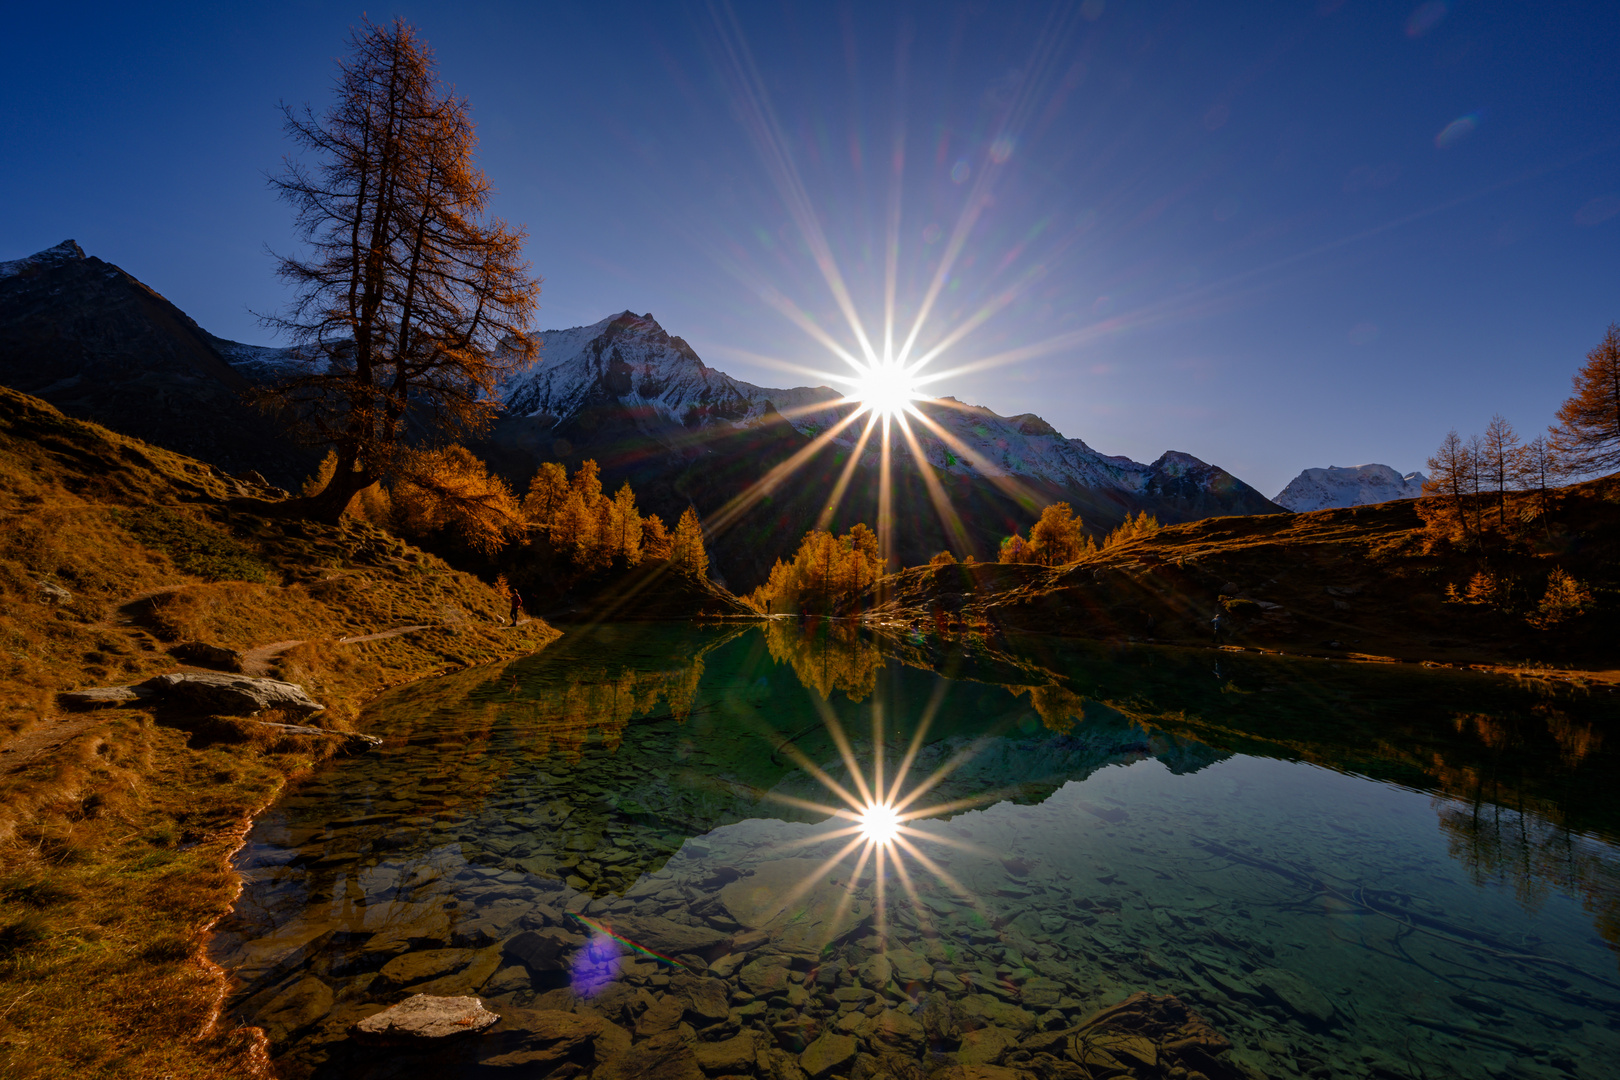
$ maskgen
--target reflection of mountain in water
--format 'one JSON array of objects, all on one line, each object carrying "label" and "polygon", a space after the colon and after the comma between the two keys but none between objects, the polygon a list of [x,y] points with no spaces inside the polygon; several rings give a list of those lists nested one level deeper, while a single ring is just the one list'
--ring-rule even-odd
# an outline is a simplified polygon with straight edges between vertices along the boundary
[{"label": "reflection of mountain in water", "polygon": [[[872,638],[827,624],[777,620],[759,634],[747,630],[713,633],[694,650],[692,630],[654,626],[602,628],[492,673],[475,670],[407,689],[380,702],[365,719],[386,741],[379,755],[351,766],[346,774],[370,773],[433,824],[420,832],[380,819],[345,844],[402,849],[430,840],[455,840],[466,861],[496,870],[566,880],[571,887],[598,893],[621,891],[668,858],[684,840],[745,819],[818,820],[825,816],[778,800],[783,793],[827,806],[834,797],[796,763],[803,758],[844,776],[828,719],[847,733],[858,760],[872,758],[871,698],[883,677],[888,710],[884,735],[888,761],[899,761],[916,732],[917,712],[892,707],[896,699],[926,701],[940,681],[933,673],[887,660]],[[951,767],[926,803],[1039,802],[1061,785],[1107,766],[1158,756],[1178,772],[1224,756],[1166,732],[1151,736],[1131,719],[1053,686],[1006,685],[963,703],[949,690],[925,734],[914,774],[920,777]],[[320,797],[309,791],[284,803],[291,810]]]}]

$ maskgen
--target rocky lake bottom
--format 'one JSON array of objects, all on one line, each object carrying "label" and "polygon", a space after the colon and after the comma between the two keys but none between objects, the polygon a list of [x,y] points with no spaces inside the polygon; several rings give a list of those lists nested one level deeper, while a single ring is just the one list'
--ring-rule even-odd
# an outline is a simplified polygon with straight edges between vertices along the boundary
[{"label": "rocky lake bottom", "polygon": [[[326,766],[260,817],[237,861],[246,888],[212,948],[235,981],[231,1015],[264,1029],[283,1076],[908,1077],[1605,1077],[1620,1057],[1620,865],[1610,827],[1613,765],[1593,716],[1611,705],[1429,673],[1356,672],[1178,652],[1066,652],[1036,643],[983,643],[944,665],[855,631],[773,625],[762,628],[604,627],[573,633],[536,657],[407,686],[380,699],[363,719],[382,747]],[[444,1039],[378,1035],[373,1017],[416,996],[478,999],[483,1019]],[[893,841],[850,820],[871,802],[897,803],[910,818]]]}]

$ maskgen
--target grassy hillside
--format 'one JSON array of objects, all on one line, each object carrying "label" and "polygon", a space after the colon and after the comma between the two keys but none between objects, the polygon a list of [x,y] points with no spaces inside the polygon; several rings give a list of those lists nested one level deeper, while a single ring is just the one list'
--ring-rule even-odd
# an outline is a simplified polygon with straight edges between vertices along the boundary
[{"label": "grassy hillside", "polygon": [[[225,864],[252,813],[272,799],[286,780],[336,750],[362,702],[382,686],[539,649],[558,635],[540,620],[506,628],[503,602],[488,585],[369,525],[328,527],[254,514],[260,489],[201,463],[69,418],[39,400],[0,387],[0,1076],[221,1076],[252,1075],[255,1049],[249,1037],[212,1027],[223,978],[198,955],[207,927],[231,904],[238,886]],[[182,646],[195,641],[235,652],[244,671],[298,682],[328,707],[309,721],[332,735],[294,736],[244,719],[125,707],[74,713],[57,705],[58,690],[127,683],[184,667]]]},{"label": "grassy hillside", "polygon": [[[1620,667],[1620,478],[1610,477],[1562,490],[1547,513],[1536,517],[1533,494],[1510,495],[1504,532],[1489,531],[1481,542],[1444,538],[1426,527],[1413,500],[1300,514],[1216,518],[1174,526],[1062,567],[986,564],[915,568],[886,579],[865,602],[879,618],[953,630],[983,626],[1101,638],[1212,643],[1212,616],[1224,612],[1226,644],[1326,655],[1367,655],[1453,663],[1549,664],[1607,670]],[[1549,583],[1560,571],[1574,580],[1587,596],[1578,611],[1549,612],[1544,606]]]}]

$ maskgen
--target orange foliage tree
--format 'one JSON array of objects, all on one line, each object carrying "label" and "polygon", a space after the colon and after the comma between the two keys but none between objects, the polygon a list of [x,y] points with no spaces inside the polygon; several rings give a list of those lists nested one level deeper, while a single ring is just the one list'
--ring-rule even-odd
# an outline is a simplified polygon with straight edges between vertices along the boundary
[{"label": "orange foliage tree", "polygon": [[1557,411],[1557,423],[1552,432],[1555,441],[1575,472],[1585,475],[1620,468],[1620,324],[1610,324],[1602,341],[1588,353],[1586,362],[1573,377],[1573,394]]},{"label": "orange foliage tree", "polygon": [[402,451],[408,419],[432,423],[447,437],[486,430],[499,403],[494,390],[504,376],[533,362],[537,347],[525,331],[540,288],[521,255],[525,233],[486,215],[491,185],[472,161],[477,138],[468,103],[440,83],[429,48],[408,24],[397,20],[386,27],[364,22],[351,36],[349,57],[339,62],[336,103],[323,115],[287,108],[285,126],[290,138],[319,159],[313,170],[293,161],[271,183],[295,210],[297,227],[309,249],[306,258],[279,257],[277,271],[296,293],[290,308],[264,321],[291,336],[304,369],[263,393],[261,400],[302,426],[305,435],[336,450],[336,465],[322,490],[288,508],[336,522],[358,492],[421,464]]}]

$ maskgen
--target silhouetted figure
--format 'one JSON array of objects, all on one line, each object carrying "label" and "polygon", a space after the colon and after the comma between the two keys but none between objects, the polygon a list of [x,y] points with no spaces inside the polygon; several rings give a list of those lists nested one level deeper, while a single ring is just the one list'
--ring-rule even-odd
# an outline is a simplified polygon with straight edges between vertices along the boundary
[{"label": "silhouetted figure", "polygon": [[1213,639],[1217,644],[1224,639],[1226,631],[1226,624],[1223,612],[1217,612],[1211,621]]},{"label": "silhouetted figure", "polygon": [[511,622],[513,626],[517,625],[518,617],[522,603],[522,599],[519,593],[515,588],[509,589],[511,605]]}]

